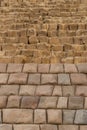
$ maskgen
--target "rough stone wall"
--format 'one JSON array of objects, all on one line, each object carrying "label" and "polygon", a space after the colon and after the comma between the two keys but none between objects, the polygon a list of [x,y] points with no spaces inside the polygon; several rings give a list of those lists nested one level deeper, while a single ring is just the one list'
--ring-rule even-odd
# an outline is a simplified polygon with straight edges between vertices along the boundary
[{"label": "rough stone wall", "polygon": [[86,0],[0,0],[0,62],[9,63],[9,62],[18,63],[25,63],[29,62],[40,63],[78,63],[87,62],[87,11]]},{"label": "rough stone wall", "polygon": [[0,130],[87,130],[87,63],[85,64],[76,64],[78,65],[72,64],[0,64]]}]

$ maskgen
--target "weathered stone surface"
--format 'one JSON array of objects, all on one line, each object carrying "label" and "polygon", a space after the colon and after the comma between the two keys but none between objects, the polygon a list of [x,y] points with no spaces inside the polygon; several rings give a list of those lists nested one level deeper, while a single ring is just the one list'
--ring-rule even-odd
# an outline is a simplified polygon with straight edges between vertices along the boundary
[{"label": "weathered stone surface", "polygon": [[58,74],[58,84],[65,85],[70,85],[70,79],[69,74]]},{"label": "weathered stone surface", "polygon": [[87,125],[85,126],[86,125],[82,125],[81,127],[80,125],[80,130],[87,130]]},{"label": "weathered stone surface", "polygon": [[34,112],[34,123],[39,124],[43,124],[41,123],[45,124],[46,122],[46,111],[43,109],[36,109]]},{"label": "weathered stone surface", "polygon": [[75,110],[63,110],[63,123],[66,124],[73,124],[74,120],[75,112]]},{"label": "weathered stone surface", "polygon": [[87,62],[86,64],[80,63],[82,64],[77,64],[77,69],[78,67],[79,72],[86,73],[87,73]]},{"label": "weathered stone surface", "polygon": [[62,96],[62,87],[57,85],[54,87],[53,94],[55,96]]},{"label": "weathered stone surface", "polygon": [[41,73],[48,73],[49,71],[50,65],[48,64],[38,64],[38,72]]},{"label": "weathered stone surface", "polygon": [[20,86],[20,90],[19,94],[25,96],[34,96],[36,88],[36,86],[34,85],[22,85]]},{"label": "weathered stone surface", "polygon": [[81,74],[77,73],[78,74],[71,74],[71,80],[72,84],[78,84],[76,85],[82,84],[80,85],[84,84],[83,85],[87,84],[87,78],[85,74]]},{"label": "weathered stone surface", "polygon": [[74,96],[75,90],[75,86],[64,86],[62,87],[63,91],[63,96]]},{"label": "weathered stone surface", "polygon": [[0,96],[2,96],[7,95],[5,96],[12,95],[18,95],[19,85],[1,85],[0,90]]},{"label": "weathered stone surface", "polygon": [[81,124],[86,125],[87,123],[87,110],[77,110],[74,123],[76,124],[80,124],[81,126]]},{"label": "weathered stone surface", "polygon": [[1,114],[1,109],[0,111],[0,125],[2,121]]},{"label": "weathered stone surface", "polygon": [[69,109],[79,109],[83,108],[83,97],[70,97],[69,100],[69,104],[68,105]]},{"label": "weathered stone surface", "polygon": [[8,64],[7,72],[11,73],[18,72],[22,72],[22,69],[23,65],[21,64],[15,64],[9,63],[11,64]]},{"label": "weathered stone surface", "polygon": [[41,81],[42,84],[57,84],[57,75],[55,74],[42,74]]},{"label": "weathered stone surface", "polygon": [[2,74],[1,72],[0,77],[0,84],[6,84],[8,80],[8,74]]},{"label": "weathered stone surface", "polygon": [[29,72],[33,73],[37,72],[37,64],[32,63],[28,64],[27,63],[24,65],[23,72]]},{"label": "weathered stone surface", "polygon": [[8,84],[26,84],[27,80],[27,76],[29,76],[25,73],[13,73],[12,75],[11,73],[8,81]]},{"label": "weathered stone surface", "polygon": [[0,63],[0,73],[5,72],[6,72],[7,64],[3,63]]},{"label": "weathered stone surface", "polygon": [[12,130],[12,125],[6,124],[0,124],[0,129],[3,130]]},{"label": "weathered stone surface", "polygon": [[43,125],[40,125],[41,130],[57,130],[57,126],[55,125],[51,125],[49,124],[45,125],[47,124]]},{"label": "weathered stone surface", "polygon": [[21,97],[19,96],[10,96],[8,99],[7,107],[10,108],[19,108]]},{"label": "weathered stone surface", "polygon": [[41,97],[38,105],[39,108],[56,108],[57,98],[58,97],[49,97],[45,96],[47,97]]},{"label": "weathered stone surface", "polygon": [[40,74],[29,74],[28,83],[29,84],[36,84],[36,85],[40,84]]},{"label": "weathered stone surface", "polygon": [[52,85],[41,85],[37,87],[36,91],[36,95],[43,96],[48,96],[52,95],[53,87]]},{"label": "weathered stone surface", "polygon": [[53,124],[61,124],[62,122],[62,111],[61,110],[51,109],[52,110],[48,109],[47,112],[48,119],[48,123]]},{"label": "weathered stone surface", "polygon": [[29,124],[28,126],[28,124],[24,125],[26,124],[22,124],[20,125],[19,123],[18,125],[14,125],[14,130],[39,130],[39,126],[37,125],[33,125]]},{"label": "weathered stone surface", "polygon": [[[4,109],[3,112],[3,122],[6,123],[33,123],[33,110],[27,109]],[[9,117],[11,118],[8,118]]]},{"label": "weathered stone surface", "polygon": [[77,72],[77,68],[76,68],[75,64],[64,64],[66,74],[67,73],[73,73]]},{"label": "weathered stone surface", "polygon": [[39,101],[39,97],[34,96],[36,97],[32,96],[25,96],[22,98],[21,107],[24,108],[33,108],[31,109],[37,108],[38,103]]},{"label": "weathered stone surface", "polygon": [[77,96],[87,96],[87,86],[77,86],[76,88],[76,92],[75,92]]},{"label": "weathered stone surface", "polygon": [[63,69],[63,65],[61,64],[51,64],[50,71],[50,73],[57,73],[61,72],[61,74],[64,70]]},{"label": "weathered stone surface", "polygon": [[5,96],[0,96],[0,108],[5,108],[6,106],[7,97]]},{"label": "weathered stone surface", "polygon": [[78,126],[76,125],[60,125],[59,128],[59,130],[78,130]]},{"label": "weathered stone surface", "polygon": [[67,108],[67,106],[68,98],[66,97],[59,97],[58,101],[57,108]]}]

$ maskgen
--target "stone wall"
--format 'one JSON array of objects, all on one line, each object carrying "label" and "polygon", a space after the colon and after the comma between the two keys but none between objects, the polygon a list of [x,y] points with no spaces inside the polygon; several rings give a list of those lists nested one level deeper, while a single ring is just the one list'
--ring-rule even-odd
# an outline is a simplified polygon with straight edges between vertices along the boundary
[{"label": "stone wall", "polygon": [[0,130],[87,130],[87,64],[34,64],[0,64]]},{"label": "stone wall", "polygon": [[9,62],[18,63],[26,63],[30,62],[39,63],[78,63],[87,62],[87,13],[86,0],[34,0],[0,0],[0,62],[9,63]]}]

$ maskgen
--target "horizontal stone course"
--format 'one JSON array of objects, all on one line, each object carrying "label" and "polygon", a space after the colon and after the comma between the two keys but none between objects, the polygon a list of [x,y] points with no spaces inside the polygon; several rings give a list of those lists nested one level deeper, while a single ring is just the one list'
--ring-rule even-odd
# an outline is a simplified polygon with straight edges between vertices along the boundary
[{"label": "horizontal stone course", "polygon": [[[5,81],[5,78],[7,79],[4,83],[0,83],[0,130],[26,130],[58,130],[85,130],[87,126],[87,118],[86,120],[87,114],[87,85],[86,83],[87,79],[87,75],[85,72],[81,71],[81,73],[78,69],[78,66],[73,64],[68,64],[68,66],[64,64],[60,64],[63,66],[57,65],[59,66],[48,64],[44,66],[40,64],[40,66],[35,64],[33,69],[33,63],[32,66],[28,64],[27,68],[27,69],[24,73],[23,66],[24,68],[25,64],[16,64],[21,67],[21,73],[19,67],[16,71],[15,67],[18,67],[15,65],[11,64],[6,64],[7,68],[4,72],[0,72],[0,74],[5,76],[6,77],[2,76],[1,80]],[[70,67],[71,65],[71,69],[68,72],[65,70],[65,66]],[[53,73],[53,66],[58,67],[58,70],[55,69]],[[7,71],[9,67],[14,68],[14,72],[9,68],[9,71]],[[38,72],[38,69],[42,69],[40,68],[44,68],[43,71],[39,70]],[[63,69],[59,71],[59,68]],[[34,69],[37,68],[37,71]],[[30,67],[29,71],[28,67]]]}]

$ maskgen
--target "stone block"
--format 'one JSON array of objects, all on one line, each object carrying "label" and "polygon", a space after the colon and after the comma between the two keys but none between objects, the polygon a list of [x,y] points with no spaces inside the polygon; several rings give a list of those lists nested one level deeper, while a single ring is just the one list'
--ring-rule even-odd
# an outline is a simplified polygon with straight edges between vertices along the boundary
[{"label": "stone block", "polygon": [[10,108],[18,108],[20,104],[21,97],[19,96],[9,96],[8,98],[7,107]]},{"label": "stone block", "polygon": [[78,126],[76,125],[60,125],[59,128],[59,130],[78,130]]},{"label": "stone block", "polygon": [[42,84],[57,84],[57,75],[55,74],[42,74],[41,81]]},{"label": "stone block", "polygon": [[70,79],[69,74],[58,74],[58,84],[65,85],[70,85],[71,83],[70,84]]},{"label": "stone block", "polygon": [[13,73],[12,75],[11,73],[8,81],[8,84],[26,84],[27,80],[27,76],[29,76],[25,73]]},{"label": "stone block", "polygon": [[62,111],[60,110],[52,109],[48,109],[47,112],[48,119],[47,117],[48,121],[48,123],[53,124],[61,124],[62,122]]},{"label": "stone block", "polygon": [[36,86],[34,85],[21,85],[20,88],[19,95],[28,96],[34,96],[36,88]]},{"label": "stone block", "polygon": [[67,106],[68,98],[66,97],[59,97],[58,101],[57,108],[67,108]]},{"label": "stone block", "polygon": [[39,97],[35,96],[25,96],[22,98],[21,107],[24,108],[30,108],[34,109],[37,108],[38,103],[39,101]]},{"label": "stone block", "polygon": [[46,97],[42,96],[40,99],[38,106],[38,108],[56,108],[57,98],[58,97],[52,97],[48,96],[50,97],[44,96]]},{"label": "stone block", "polygon": [[51,64],[50,69],[50,73],[60,73],[61,71],[61,74],[64,70],[63,69],[63,64]]},{"label": "stone block", "polygon": [[[11,123],[9,124],[18,123],[23,123],[28,124],[29,123],[33,123],[33,110],[29,109],[3,109],[3,122],[6,123]],[[9,117],[9,118],[8,119],[8,117]]]},{"label": "stone block", "polygon": [[81,63],[77,64],[78,71],[81,73],[87,73],[87,63],[82,63],[80,64]]},{"label": "stone block", "polygon": [[54,87],[53,94],[51,95],[56,96],[62,96],[62,87],[57,85]]},{"label": "stone block", "polygon": [[48,73],[49,71],[50,65],[48,64],[38,64],[38,72],[41,73]]},{"label": "stone block", "polygon": [[77,86],[76,89],[76,94],[75,92],[76,96],[87,96],[87,86]]},{"label": "stone block", "polygon": [[73,73],[77,72],[77,69],[75,65],[73,64],[64,64],[65,72],[68,73]]},{"label": "stone block", "polygon": [[62,87],[63,91],[63,96],[74,96],[75,90],[75,86],[64,86]]},{"label": "stone block", "polygon": [[28,83],[29,84],[36,84],[36,85],[40,84],[40,74],[29,74]]},{"label": "stone block", "polygon": [[69,109],[79,109],[83,108],[83,100],[84,102],[83,97],[69,97],[69,104],[68,105]]},{"label": "stone block", "polygon": [[0,108],[5,108],[6,106],[7,100],[7,96],[0,96]]},{"label": "stone block", "polygon": [[4,96],[5,94],[5,96],[14,95],[18,95],[19,85],[1,85],[0,90],[0,96]]},{"label": "stone block", "polygon": [[53,87],[52,85],[39,85],[36,90],[36,95],[43,96],[48,96],[52,95]]},{"label": "stone block", "polygon": [[35,109],[34,114],[34,123],[39,124],[43,124],[41,123],[45,124],[46,122],[46,111],[43,109]]},{"label": "stone block", "polygon": [[0,130],[12,130],[12,125],[8,124],[0,124]]},{"label": "stone block", "polygon": [[6,72],[7,64],[3,63],[0,63],[0,73]]},{"label": "stone block", "polygon": [[14,125],[14,130],[40,130],[39,127],[39,125],[36,125],[32,124],[34,125],[30,124],[25,124],[27,125],[23,124],[17,124],[19,125]]},{"label": "stone block", "polygon": [[33,63],[29,63],[29,65],[28,63],[24,64],[23,71],[24,72],[28,72],[33,73],[37,72],[37,64]]},{"label": "stone block", "polygon": [[75,110],[63,110],[63,123],[69,125],[69,124],[73,124],[75,115]]},{"label": "stone block", "polygon": [[22,70],[23,64],[15,64],[9,63],[11,64],[8,64],[7,72],[11,73],[15,73],[14,72],[16,73],[18,72],[22,72]]},{"label": "stone block", "polygon": [[58,130],[57,127],[57,125],[45,124],[44,125],[40,125],[41,130]]},{"label": "stone block", "polygon": [[1,73],[0,76],[0,84],[6,84],[8,80],[8,74],[5,74]]},{"label": "stone block", "polygon": [[79,125],[83,124],[81,125],[87,125],[87,110],[86,110],[80,109],[82,110],[77,110],[76,113],[74,123],[77,124],[81,124]]}]

